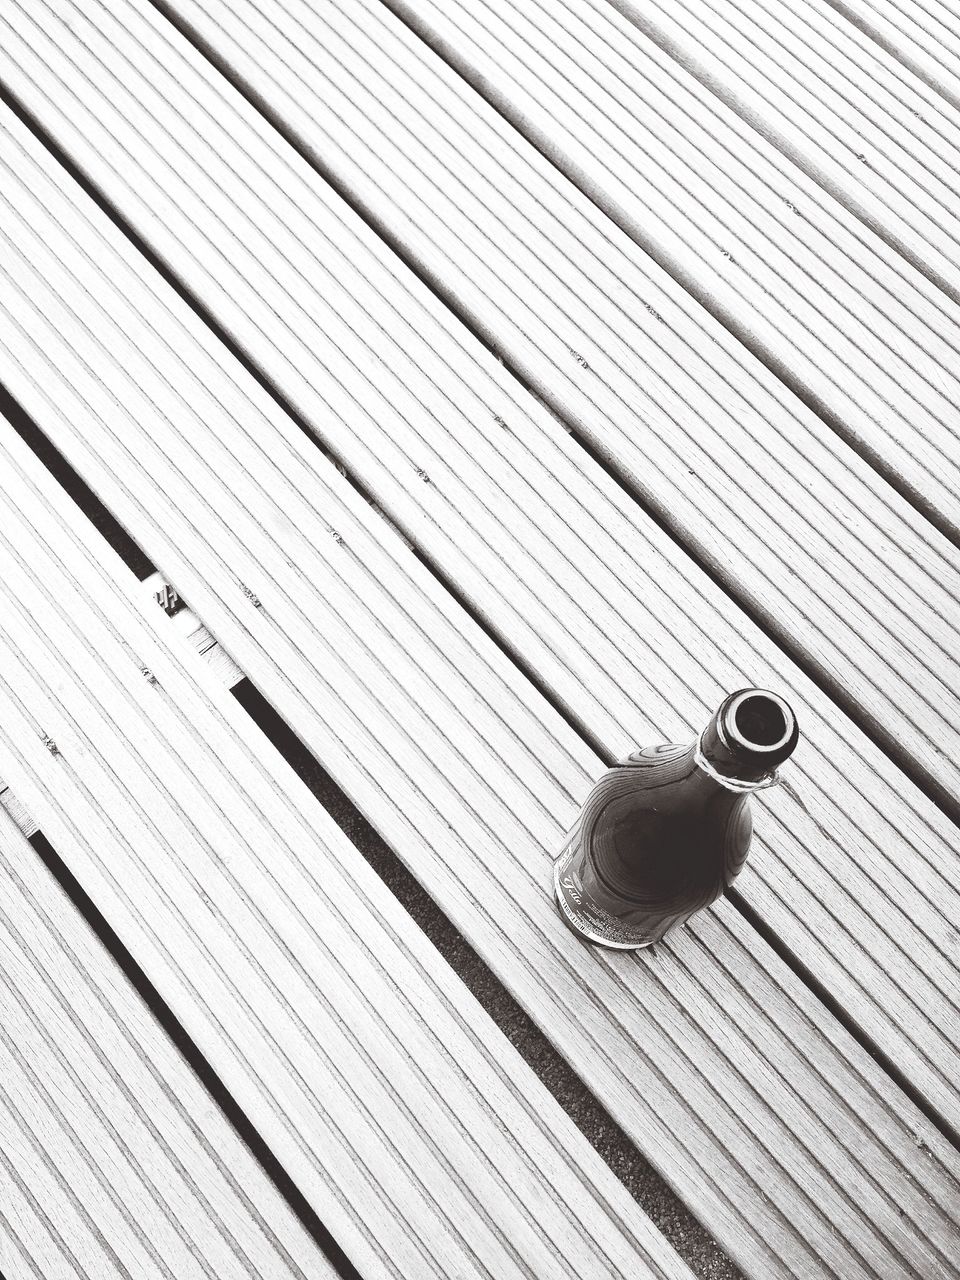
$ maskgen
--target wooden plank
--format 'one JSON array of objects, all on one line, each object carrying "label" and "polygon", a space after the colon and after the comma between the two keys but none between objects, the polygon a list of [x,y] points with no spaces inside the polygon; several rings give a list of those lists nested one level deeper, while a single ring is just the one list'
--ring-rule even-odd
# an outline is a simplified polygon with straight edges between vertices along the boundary
[{"label": "wooden plank", "polygon": [[780,150],[957,302],[960,294],[960,114],[834,10],[826,0],[807,0],[801,7],[782,0],[765,0],[742,7],[736,0],[682,0],[677,4],[611,0],[614,7],[687,69]]},{"label": "wooden plank", "polygon": [[487,0],[468,9],[452,0],[388,0],[391,10],[405,16],[570,177],[830,423],[898,484],[955,540],[960,540],[960,451],[958,447],[957,306],[620,15],[606,0]]},{"label": "wooden plank", "polygon": [[[601,954],[581,946],[560,921],[550,895],[551,858],[601,762],[346,481],[12,118],[3,133],[2,223],[16,233],[4,242],[0,346],[5,382],[376,826],[626,1130],[748,1272],[760,1276],[955,1276],[960,1157],[726,902],[651,956]],[[4,754],[0,768],[65,851],[77,837],[54,823],[66,791],[35,786]],[[34,771],[64,770],[37,736],[17,735]],[[903,821],[897,771],[876,755],[894,823]],[[86,862],[73,867],[95,899],[102,899],[100,870]],[[11,733],[21,724],[7,698],[0,721]],[[58,697],[86,698],[74,681],[59,681]],[[252,1116],[263,1103],[230,1080]],[[330,1205],[324,1217],[342,1239],[346,1231]],[[281,1144],[278,1153],[296,1168],[298,1156]],[[232,971],[211,974],[214,991]],[[856,816],[865,806],[844,795]],[[53,735],[76,731],[58,722]]]},{"label": "wooden plank", "polygon": [[0,634],[0,758],[59,849],[364,1276],[689,1276],[688,1270],[361,856],[160,611],[143,600],[137,583],[8,426],[3,434],[0,534],[5,566]]},{"label": "wooden plank", "polygon": [[[960,1129],[960,1092],[953,1035],[957,978],[951,929],[960,912],[960,879],[953,828],[729,602],[469,338],[263,125],[237,101],[221,126],[232,92],[158,20],[140,25],[140,45],[168,37],[162,60],[112,81],[112,68],[137,45],[132,5],[123,7],[130,33],[115,25],[100,63],[84,63],[79,50],[96,48],[95,31],[83,28],[75,49],[82,83],[110,86],[86,99],[119,105],[93,143],[109,156],[127,121],[141,132],[111,162],[139,194],[122,206],[149,235],[168,220],[171,232],[152,241],[193,281],[259,366],[268,368],[308,420],[330,441],[504,639],[613,756],[636,743],[695,731],[726,689],[753,682],[784,688],[799,706],[805,738],[794,789],[776,795],[761,848],[740,884],[747,900],[931,1103]],[[953,655],[960,584],[949,572],[935,585],[935,560],[921,577],[913,560],[924,555],[921,526],[913,542],[897,586],[919,618],[921,592],[938,601],[900,665],[914,683],[927,634]],[[926,696],[948,722],[934,745],[945,772],[960,760],[960,705],[950,688],[952,655]],[[870,649],[854,691],[865,700],[892,653]],[[792,557],[801,533],[781,531],[767,551],[782,579],[786,540]],[[160,115],[154,126],[125,83],[145,85],[157,77],[157,91],[147,99]],[[274,210],[262,195],[267,176],[296,203]],[[861,626],[864,645],[876,646],[878,602]],[[874,525],[862,512],[855,555],[863,557]],[[216,259],[243,267],[219,278],[200,273]],[[830,592],[841,599],[846,578],[839,565]],[[922,700],[908,690],[899,699],[911,715]],[[191,115],[215,104],[184,132],[185,101]],[[225,233],[240,224],[226,254],[219,251]],[[205,222],[196,192],[212,205]],[[51,102],[65,81],[48,84]],[[68,114],[82,119],[79,99]],[[82,153],[93,167],[93,144]]]},{"label": "wooden plank", "polygon": [[141,583],[147,597],[161,603],[172,619],[174,627],[205,660],[212,671],[225,688],[233,688],[243,677],[241,671],[187,605],[177,597],[168,584],[164,583],[161,575],[154,573]]},{"label": "wooden plank", "polygon": [[29,843],[6,815],[0,815],[0,1267],[7,1280],[25,1278],[110,1280],[114,1277],[247,1278],[251,1275],[336,1280],[336,1274]]},{"label": "wooden plank", "polygon": [[[960,584],[960,555],[864,463],[377,2],[356,0],[347,6],[232,2],[229,13],[215,0],[201,29],[410,255],[544,395],[583,431],[739,598],[925,776],[948,805],[960,803],[960,689],[954,640]],[[420,424],[425,412],[439,425],[455,412],[460,438],[483,438],[493,417],[512,418],[445,384],[439,397],[430,370],[435,350],[471,375],[477,348],[450,331],[449,318],[274,133],[145,5],[100,6],[94,17],[63,2],[5,9],[0,72],[76,161],[281,389],[311,426],[516,647],[527,644],[502,617],[499,585],[487,595],[457,529],[482,477],[461,485],[463,463]],[[483,471],[507,475],[485,499],[491,510],[510,486],[513,441],[487,445]],[[585,718],[590,689],[549,672],[553,690]],[[432,478],[429,486],[407,484],[411,459]],[[184,2],[180,11],[200,25],[202,11]],[[490,528],[497,558],[503,536]]]},{"label": "wooden plank", "polygon": [[923,0],[922,4],[905,0],[830,0],[832,6],[955,106],[960,109],[960,16],[955,5],[939,0]]},{"label": "wooden plank", "polygon": [[[226,688],[232,688],[243,678],[243,674],[225,651],[191,611],[173,594],[176,611],[172,614],[175,628],[205,660],[218,681]],[[15,823],[25,836],[32,837],[39,829],[38,824],[8,786],[0,779],[0,806],[8,812]],[[159,574],[154,573],[141,584],[147,598],[158,600],[171,590]]]},{"label": "wooden plank", "polygon": [[8,786],[0,781],[0,806],[5,810],[21,833],[28,838],[36,834],[39,829],[38,825]]}]

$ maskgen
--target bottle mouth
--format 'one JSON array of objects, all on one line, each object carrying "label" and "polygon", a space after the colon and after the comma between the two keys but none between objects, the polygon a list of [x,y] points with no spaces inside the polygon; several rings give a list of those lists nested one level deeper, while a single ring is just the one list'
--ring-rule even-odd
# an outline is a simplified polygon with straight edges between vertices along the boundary
[{"label": "bottle mouth", "polygon": [[799,732],[794,714],[786,701],[766,689],[740,689],[728,702],[717,722],[718,737],[734,755],[747,753],[758,762],[770,758],[772,763],[779,763],[794,750]]},{"label": "bottle mouth", "polygon": [[701,735],[697,745],[696,762],[709,774],[733,790],[749,790],[777,784],[777,767],[791,755],[799,740],[799,731],[795,717],[788,703],[777,695],[760,688],[744,688],[728,696]]},{"label": "bottle mouth", "polygon": [[760,754],[774,754],[780,752],[793,739],[797,728],[795,718],[789,705],[778,696],[765,690],[747,689],[733,696],[717,728],[728,747]]}]

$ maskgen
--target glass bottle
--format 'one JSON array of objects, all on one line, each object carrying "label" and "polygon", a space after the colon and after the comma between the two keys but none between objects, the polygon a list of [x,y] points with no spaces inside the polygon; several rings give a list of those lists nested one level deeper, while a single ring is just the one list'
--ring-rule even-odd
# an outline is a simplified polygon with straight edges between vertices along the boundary
[{"label": "glass bottle", "polygon": [[610,770],[594,785],[555,862],[554,890],[562,918],[582,940],[610,948],[635,949],[651,945],[719,897],[744,866],[752,834],[749,794],[777,782],[776,768],[791,755],[798,740],[798,727],[791,708],[779,695],[751,687],[729,694],[696,742],[688,746],[665,744],[635,751]]}]

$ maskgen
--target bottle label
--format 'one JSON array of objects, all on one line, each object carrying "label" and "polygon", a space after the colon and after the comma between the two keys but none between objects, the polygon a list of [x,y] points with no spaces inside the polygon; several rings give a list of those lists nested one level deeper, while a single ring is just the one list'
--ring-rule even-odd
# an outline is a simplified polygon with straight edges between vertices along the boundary
[{"label": "bottle label", "polygon": [[559,908],[567,924],[582,938],[599,945],[617,949],[635,949],[649,945],[657,940],[659,933],[652,935],[647,929],[626,927],[622,921],[593,902],[585,895],[576,855],[580,852],[579,822],[555,862],[554,879],[555,893]]}]

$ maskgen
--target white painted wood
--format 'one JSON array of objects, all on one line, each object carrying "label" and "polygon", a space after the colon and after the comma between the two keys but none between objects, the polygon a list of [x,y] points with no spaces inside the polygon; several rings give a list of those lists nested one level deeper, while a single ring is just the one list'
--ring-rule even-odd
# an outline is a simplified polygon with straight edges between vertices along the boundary
[{"label": "white painted wood", "polygon": [[848,438],[908,490],[954,536],[960,536],[960,448],[958,442],[957,332],[960,308],[695,80],[604,0],[486,0],[466,7],[453,0],[387,0],[392,11],[405,15],[477,83],[488,97],[633,237]]},{"label": "white painted wood", "polygon": [[[956,804],[960,801],[960,676],[954,639],[960,594],[960,554],[774,378],[378,2],[231,1],[204,0],[211,17],[184,0],[178,5],[348,189],[550,402],[563,410],[728,585]],[[515,472],[543,494],[541,422],[511,435],[518,397],[473,394],[478,347],[237,94],[144,3],[86,7],[49,0],[1,13],[0,72],[71,155],[366,485],[515,647],[525,649],[566,622],[565,578],[550,582],[558,536],[509,535],[515,520],[503,503],[532,501]],[[504,561],[531,575],[530,557],[545,560],[544,588],[554,599],[530,638],[504,612],[499,565]],[[607,521],[586,463],[562,461],[565,523],[589,541]],[[586,718],[598,681],[579,672],[568,678],[536,656],[555,693]],[[599,638],[583,636],[591,656],[613,625],[598,612]],[[665,543],[647,521],[630,519],[643,538]],[[430,476],[430,485],[408,482],[416,466]],[[457,375],[437,376],[435,352]],[[549,647],[564,654],[571,641],[562,633]]]},{"label": "white painted wood", "polygon": [[[195,283],[260,366],[268,367],[308,420],[337,448],[505,641],[614,755],[637,743],[696,732],[726,690],[754,682],[783,689],[798,704],[805,744],[790,772],[794,785],[771,798],[758,828],[762,842],[740,886],[748,901],[932,1103],[960,1128],[960,1090],[952,1025],[958,997],[953,921],[960,919],[960,870],[953,855],[956,831],[737,610],[445,313],[329,192],[159,19],[139,23],[140,45],[167,38],[160,61],[109,80],[122,55],[136,57],[134,9],[126,5],[97,63],[77,62],[91,86],[82,95],[108,117],[112,135],[141,130],[113,160],[125,212],[148,235],[170,222],[153,243]],[[926,720],[929,754],[944,780],[955,777],[960,754],[960,687],[955,668],[958,580],[936,549],[924,546],[930,526],[918,519],[900,558],[886,541],[870,573],[871,611],[855,611],[862,657],[858,673],[840,669],[849,695],[879,715]],[[823,595],[846,611],[854,560],[868,560],[877,504],[840,512],[832,538],[841,558],[824,580]],[[795,589],[803,530],[788,526],[765,542],[768,570],[798,596],[798,636],[807,640],[809,598]],[[747,436],[739,495],[728,480],[726,498],[745,507],[760,442]],[[310,742],[313,711],[284,701],[285,713]],[[237,466],[231,476],[252,511],[265,500]],[[894,664],[903,674],[880,709],[873,690]],[[917,626],[910,642],[881,630],[885,615],[901,632],[907,611]],[[843,484],[850,452],[842,450],[821,464]],[[110,323],[108,316],[85,310],[85,322],[94,334]],[[158,116],[152,126],[127,84],[135,85]],[[214,260],[244,267],[220,278],[205,271]],[[308,497],[296,518],[302,528],[317,528]],[[94,29],[84,29],[73,51],[97,49]],[[243,452],[242,467],[260,477],[260,456]],[[44,96],[54,101],[65,83],[47,78]],[[105,155],[113,145],[104,126],[95,136]],[[332,520],[312,536],[324,540],[340,527]],[[262,561],[290,555],[271,544]],[[93,170],[97,154],[88,144],[82,158]],[[139,341],[146,352],[155,340],[146,327]],[[38,286],[28,271],[23,288],[31,297]],[[292,579],[293,607],[307,609]],[[94,272],[84,288],[103,289]],[[63,341],[45,331],[43,346]],[[87,359],[101,359],[95,340]]]},{"label": "white painted wood", "polygon": [[177,1278],[336,1280],[334,1271],[31,846],[5,815],[0,814],[0,1268],[5,1279],[90,1280]]},{"label": "white painted wood", "polygon": [[830,0],[832,6],[960,110],[960,12],[955,5],[941,0],[860,0]]},{"label": "white painted wood", "polygon": [[[960,1157],[726,902],[650,956],[608,955],[585,949],[563,926],[549,896],[551,855],[601,763],[359,496],[13,119],[4,117],[1,225],[10,232],[1,255],[0,355],[9,387],[372,821],[623,1126],[749,1273],[759,1276],[954,1276]],[[144,896],[131,901],[80,848],[74,819],[81,811],[93,837],[105,838],[105,814],[132,836],[133,802],[90,748],[93,737],[120,751],[91,702],[121,681],[137,699],[178,694],[178,671],[151,655],[159,692],[137,676],[137,661],[100,671],[86,660],[81,681],[60,677],[42,689],[21,661],[16,667],[20,708],[4,696],[0,724],[17,749],[0,752],[0,765],[202,1044],[217,1040],[185,979],[155,946],[183,946],[209,919],[188,896],[190,927],[155,940],[141,910],[160,910],[181,881],[177,865],[204,867],[204,886],[249,864],[241,846],[219,872],[147,780],[141,838],[169,839],[168,853],[140,862]],[[926,879],[947,827],[879,754],[857,744],[858,786],[809,795],[811,830],[829,830],[843,808],[880,840],[868,860],[877,874],[891,846]],[[63,660],[46,644],[36,584],[18,574],[17,591],[32,602],[0,617],[56,665]],[[220,1019],[234,1007],[224,988],[237,958],[221,966],[196,957]],[[264,1082],[239,1078],[210,1050],[235,1093],[263,1128]],[[230,802],[244,829],[261,830],[256,810],[276,803],[273,785]],[[208,829],[208,794],[184,782],[179,764],[172,791]],[[297,1177],[309,1181],[295,1137],[270,1131],[275,1148]],[[175,696],[166,710],[210,739],[201,708]],[[504,374],[477,366],[476,378],[497,407],[509,384]],[[855,904],[830,884],[827,901],[841,935]],[[650,592],[651,603],[680,611],[695,592],[676,575],[677,597]],[[325,1217],[343,1238],[356,1223],[324,1200]],[[533,437],[546,456],[575,447],[545,431]],[[99,798],[95,811],[70,779],[80,767]],[[137,730],[154,749],[162,722],[153,713]],[[660,573],[659,552],[635,539],[651,572]],[[856,936],[859,976],[875,962]],[[514,427],[549,422],[534,406]],[[792,838],[782,851],[792,864],[806,853]],[[52,756],[38,735],[40,722],[61,750]],[[617,493],[598,473],[593,479],[600,495]],[[229,721],[249,751],[250,729]],[[825,865],[846,855],[840,843],[829,849]],[[888,813],[890,827],[878,828],[873,809]],[[882,901],[861,885],[871,911]]]},{"label": "white painted wood", "polygon": [[[225,688],[232,688],[243,678],[243,674],[223,648],[188,607],[181,607],[172,617],[171,626],[175,634],[204,658],[218,682]],[[0,807],[6,810],[22,833],[29,838],[39,830],[38,824],[8,786],[0,780]],[[141,583],[147,599],[156,600],[157,595],[165,586],[161,575],[154,573]]]},{"label": "white painted wood", "polygon": [[785,0],[652,0],[610,0],[614,7],[693,74],[758,131],[957,302],[960,293],[960,114],[836,12],[826,0],[806,0],[801,6]]},{"label": "white painted wood", "polygon": [[[218,681],[226,688],[232,688],[243,678],[243,674],[227,653],[190,609],[181,602],[181,606],[171,617],[172,629],[188,644],[205,659]],[[153,573],[141,583],[147,598],[159,603],[158,598],[169,584],[165,584],[161,574]]]},{"label": "white painted wood", "polygon": [[0,542],[4,563],[0,634],[0,758],[48,834],[364,1277],[690,1276],[685,1266],[348,840],[192,649],[171,639],[169,622],[8,426],[0,471]]},{"label": "white painted wood", "polygon": [[0,805],[8,814],[22,834],[28,838],[35,834],[39,829],[37,824],[8,786],[0,782]]}]

